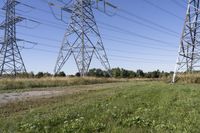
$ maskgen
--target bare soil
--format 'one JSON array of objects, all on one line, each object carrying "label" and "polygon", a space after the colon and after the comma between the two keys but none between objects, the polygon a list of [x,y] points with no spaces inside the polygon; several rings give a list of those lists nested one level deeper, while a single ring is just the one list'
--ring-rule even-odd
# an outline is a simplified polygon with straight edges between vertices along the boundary
[{"label": "bare soil", "polygon": [[46,88],[42,88],[35,90],[28,91],[22,92],[3,93],[0,93],[0,106],[10,103],[21,101],[32,100],[32,99],[49,98],[63,95],[67,95],[84,92],[93,91],[104,89],[110,86],[116,85],[113,83],[108,83],[107,85],[103,84],[89,85],[76,86],[66,87],[62,87]]}]

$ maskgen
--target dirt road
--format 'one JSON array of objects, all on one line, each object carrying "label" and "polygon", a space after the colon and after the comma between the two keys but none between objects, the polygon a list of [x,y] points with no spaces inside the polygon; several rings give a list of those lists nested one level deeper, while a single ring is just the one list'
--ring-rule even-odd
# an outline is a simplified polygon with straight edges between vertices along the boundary
[{"label": "dirt road", "polygon": [[64,95],[68,95],[76,93],[80,93],[90,91],[101,90],[109,87],[110,86],[119,86],[119,84],[111,83],[107,83],[109,84],[102,84],[88,85],[63,87],[45,88],[40,88],[40,89],[23,92],[4,93],[0,93],[0,106],[11,102],[15,102],[19,101],[32,99],[47,98],[59,96]]}]

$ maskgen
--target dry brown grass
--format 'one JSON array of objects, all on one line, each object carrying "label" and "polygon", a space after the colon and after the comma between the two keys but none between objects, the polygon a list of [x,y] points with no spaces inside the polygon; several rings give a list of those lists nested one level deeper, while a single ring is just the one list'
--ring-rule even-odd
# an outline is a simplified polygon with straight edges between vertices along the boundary
[{"label": "dry brown grass", "polygon": [[184,74],[178,75],[178,81],[176,82],[185,83],[200,83],[200,73],[195,73],[191,74]]},{"label": "dry brown grass", "polygon": [[35,88],[39,88],[44,87],[42,88],[49,87],[60,87],[65,86],[78,85],[82,85],[95,84],[106,83],[119,82],[126,81],[125,79],[121,79],[103,78],[94,78],[90,77],[80,78],[74,77],[76,78],[70,78],[68,77],[64,78],[52,77],[54,78],[49,78],[31,79],[21,79],[23,78],[15,79],[1,79],[0,82],[0,90],[13,90],[22,89]]}]

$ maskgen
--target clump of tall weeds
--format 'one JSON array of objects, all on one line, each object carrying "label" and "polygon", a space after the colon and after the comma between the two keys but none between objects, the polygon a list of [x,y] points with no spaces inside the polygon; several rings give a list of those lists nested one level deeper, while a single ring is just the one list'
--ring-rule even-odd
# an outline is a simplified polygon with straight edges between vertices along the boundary
[{"label": "clump of tall weeds", "polygon": [[77,77],[72,78],[66,77],[64,78],[54,77],[52,78],[42,78],[36,79],[38,78],[25,79],[21,78],[17,79],[10,79],[8,78],[4,79],[0,79],[0,90],[13,90],[29,88],[34,88],[51,87],[60,87],[64,86],[81,85],[97,84],[102,83],[110,83],[115,82],[124,81],[124,80],[108,78],[97,78],[87,77],[83,78]]}]

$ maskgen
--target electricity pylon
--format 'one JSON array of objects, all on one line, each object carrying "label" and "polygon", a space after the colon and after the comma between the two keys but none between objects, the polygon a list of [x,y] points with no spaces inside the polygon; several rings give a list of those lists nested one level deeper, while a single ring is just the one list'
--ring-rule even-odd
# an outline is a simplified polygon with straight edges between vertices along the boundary
[{"label": "electricity pylon", "polygon": [[15,7],[15,6],[21,2],[14,0],[7,0],[3,8],[4,11],[5,9],[6,15],[5,21],[0,24],[0,29],[4,30],[4,38],[2,43],[1,41],[0,57],[0,76],[10,74],[14,76],[15,76],[20,73],[26,72],[26,69],[20,53],[19,48],[17,44],[16,33],[16,25],[17,23],[22,21],[23,19],[22,17],[18,16],[16,16]]},{"label": "electricity pylon", "polygon": [[197,70],[200,70],[200,6],[200,0],[188,0],[188,4],[185,22],[183,30],[178,54],[179,54],[178,57],[176,64],[172,82],[174,83],[176,80],[177,74],[184,72],[188,73],[193,72]]},{"label": "electricity pylon", "polygon": [[71,55],[74,57],[76,64],[81,76],[86,76],[92,59],[94,55],[99,59],[101,63],[104,67],[109,73],[110,67],[110,66],[105,50],[95,19],[92,8],[92,6],[94,2],[91,0],[74,0],[72,5],[71,8],[63,9],[64,10],[71,13],[71,19],[63,40],[62,44],[56,64],[54,71],[56,73],[58,73],[62,68]]}]

